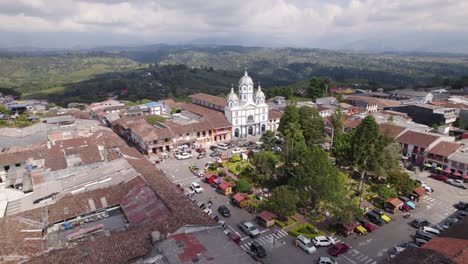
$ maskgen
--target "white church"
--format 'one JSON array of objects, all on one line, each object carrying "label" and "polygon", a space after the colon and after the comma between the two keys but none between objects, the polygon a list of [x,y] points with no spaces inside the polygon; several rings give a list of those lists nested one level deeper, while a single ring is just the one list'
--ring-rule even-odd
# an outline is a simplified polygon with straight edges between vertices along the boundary
[{"label": "white church", "polygon": [[269,120],[268,115],[269,110],[265,100],[265,96],[259,84],[258,89],[254,92],[254,83],[252,79],[245,70],[244,76],[239,79],[238,96],[234,91],[233,86],[229,95],[227,96],[224,111],[226,117],[232,125],[232,138],[246,137],[248,135],[257,135],[262,133],[269,129],[268,124]]}]

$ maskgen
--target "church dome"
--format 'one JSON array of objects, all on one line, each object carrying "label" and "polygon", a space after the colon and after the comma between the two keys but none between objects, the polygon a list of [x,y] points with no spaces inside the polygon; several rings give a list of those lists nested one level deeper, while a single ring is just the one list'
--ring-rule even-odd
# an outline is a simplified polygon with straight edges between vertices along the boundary
[{"label": "church dome", "polygon": [[236,102],[239,100],[239,99],[236,93],[235,93],[233,88],[231,88],[231,91],[227,98],[227,102],[231,101]]},{"label": "church dome", "polygon": [[241,77],[239,81],[239,86],[244,86],[242,85],[250,86],[248,85],[253,86],[253,81],[251,77],[249,76],[248,75],[247,71],[245,71],[244,76]]},{"label": "church dome", "polygon": [[265,99],[265,96],[262,90],[261,91],[261,87],[259,83],[258,90],[256,91],[255,98],[264,99]]}]

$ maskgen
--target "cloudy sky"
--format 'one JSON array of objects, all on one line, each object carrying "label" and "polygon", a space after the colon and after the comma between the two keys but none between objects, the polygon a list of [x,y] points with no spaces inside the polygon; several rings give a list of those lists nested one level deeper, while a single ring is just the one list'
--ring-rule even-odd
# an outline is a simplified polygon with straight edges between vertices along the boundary
[{"label": "cloudy sky", "polygon": [[254,0],[160,0],[0,0],[0,46],[66,47],[89,47],[107,45],[140,45],[158,43],[201,43],[334,48],[406,49],[439,50],[456,51],[468,47],[468,1],[464,0]]}]

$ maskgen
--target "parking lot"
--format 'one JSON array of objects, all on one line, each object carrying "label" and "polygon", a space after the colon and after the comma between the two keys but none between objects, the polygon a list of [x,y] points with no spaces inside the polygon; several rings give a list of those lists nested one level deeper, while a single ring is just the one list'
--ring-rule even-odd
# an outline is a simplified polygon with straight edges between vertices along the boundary
[{"label": "parking lot", "polygon": [[[403,218],[401,211],[394,214],[387,214],[392,218],[391,222],[364,236],[355,235],[348,237],[335,236],[335,240],[347,243],[351,248],[348,252],[336,258],[339,263],[348,263],[355,264],[359,263],[372,264],[380,263],[388,257],[388,253],[395,245],[406,242],[412,242],[416,229],[410,226],[409,222],[416,218],[425,218],[434,225],[442,222],[457,210],[452,206],[460,201],[468,201],[467,191],[427,177],[426,174],[412,175],[422,180],[436,191],[423,197],[417,204],[417,208],[411,211],[411,216],[407,219]],[[157,165],[174,184],[179,184],[183,187],[188,188],[192,182],[197,182],[205,189],[202,193],[193,195],[196,200],[207,203],[210,198],[213,202],[212,208],[213,214],[219,215],[219,220],[225,220],[227,229],[240,234],[242,240],[239,247],[248,252],[252,240],[238,228],[239,221],[246,220],[255,223],[255,215],[232,205],[229,198],[216,192],[214,188],[203,182],[188,169],[191,164],[204,169],[205,164],[213,160],[209,155],[212,151],[208,150],[207,158],[196,159],[197,153],[192,151],[195,157],[185,160],[168,159]],[[315,263],[320,256],[329,256],[325,248],[318,248],[315,254],[309,255],[304,251],[295,246],[294,239],[282,230],[275,232],[275,228],[266,229],[258,227],[261,233],[260,237],[256,239],[267,250],[267,257],[260,260],[265,263]],[[231,212],[231,218],[224,218],[218,214],[217,209],[221,205],[226,205]]]}]

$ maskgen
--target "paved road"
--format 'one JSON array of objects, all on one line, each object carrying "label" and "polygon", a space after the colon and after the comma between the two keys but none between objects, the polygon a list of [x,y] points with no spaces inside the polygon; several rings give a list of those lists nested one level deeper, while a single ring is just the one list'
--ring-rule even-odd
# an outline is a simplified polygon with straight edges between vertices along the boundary
[{"label": "paved road", "polygon": [[[468,201],[468,190],[464,190],[430,178],[421,173],[417,175],[413,174],[413,177],[424,181],[435,190],[432,194],[423,197],[417,205],[416,209],[411,212],[412,216],[408,219],[404,219],[399,211],[396,215],[389,215],[393,220],[389,223],[379,227],[376,231],[365,236],[353,236],[345,238],[337,235],[336,240],[344,242],[351,246],[351,251],[337,258],[339,263],[363,264],[375,264],[380,263],[387,258],[389,249],[400,243],[411,241],[416,230],[407,223],[418,217],[427,218],[433,225],[442,222],[456,211],[453,205],[461,201]],[[196,200],[206,202],[212,197],[213,203],[213,214],[217,214],[217,208],[224,203],[231,211],[232,216],[226,220],[220,216],[220,220],[225,220],[229,229],[240,234],[242,238],[240,247],[247,252],[252,241],[253,240],[240,231],[236,224],[243,220],[254,221],[255,216],[242,209],[232,206],[228,198],[215,192],[214,188],[204,183],[190,172],[188,168],[190,164],[195,164],[201,168],[213,158],[207,157],[199,160],[195,158],[181,161],[173,159],[169,159],[157,166],[163,170],[171,181],[188,188],[192,182],[199,182],[204,189],[203,193],[194,195]],[[329,256],[325,248],[318,248],[316,254],[310,255],[294,245],[294,238],[281,231],[275,234],[274,229],[266,229],[259,227],[262,235],[256,240],[264,246],[268,254],[266,258],[260,260],[264,263],[280,264],[287,263],[315,263],[320,256]],[[208,154],[212,152],[208,150]]]}]

